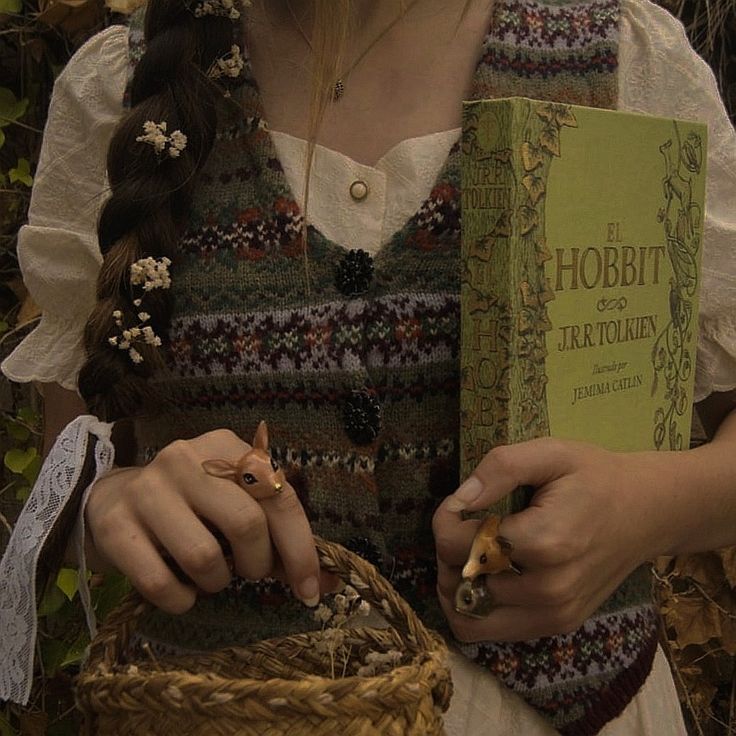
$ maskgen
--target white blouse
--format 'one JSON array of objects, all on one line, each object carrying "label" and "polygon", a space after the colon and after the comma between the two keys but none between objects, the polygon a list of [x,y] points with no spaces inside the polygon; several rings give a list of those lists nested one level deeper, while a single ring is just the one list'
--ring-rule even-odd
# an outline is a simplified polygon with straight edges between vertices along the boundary
[{"label": "white blouse", "polygon": [[[101,260],[96,235],[97,218],[108,193],[105,160],[107,147],[114,128],[123,113],[122,99],[128,71],[128,30],[115,25],[94,36],[77,53],[58,78],[51,103],[26,226],[19,233],[18,255],[27,287],[43,313],[40,323],[1,365],[3,373],[13,381],[55,382],[76,391],[78,372],[84,360],[82,330],[94,303],[95,280]],[[619,55],[619,109],[706,122],[710,126],[699,342],[694,399],[736,387],[736,135],[727,117],[711,69],[692,51],[680,22],[648,0],[622,0]],[[460,130],[454,129],[401,141],[372,166],[363,165],[336,151],[317,145],[310,189],[309,220],[329,238],[348,247],[374,252],[417,210],[429,192]],[[305,142],[282,132],[271,133],[288,181],[298,200],[303,189]],[[357,202],[349,192],[356,180],[367,184],[368,195]]]}]

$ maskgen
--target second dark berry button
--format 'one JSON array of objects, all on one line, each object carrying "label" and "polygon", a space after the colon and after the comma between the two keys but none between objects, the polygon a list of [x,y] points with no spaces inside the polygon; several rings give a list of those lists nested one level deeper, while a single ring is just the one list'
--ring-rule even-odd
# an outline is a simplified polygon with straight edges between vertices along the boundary
[{"label": "second dark berry button", "polygon": [[343,408],[343,418],[345,430],[350,439],[357,445],[367,445],[375,440],[381,430],[381,409],[378,400],[368,390],[353,391],[346,401]]},{"label": "second dark berry button", "polygon": [[339,291],[344,295],[350,297],[361,295],[367,291],[373,277],[374,267],[372,258],[370,254],[361,249],[347,251],[337,266],[335,274],[335,283]]}]

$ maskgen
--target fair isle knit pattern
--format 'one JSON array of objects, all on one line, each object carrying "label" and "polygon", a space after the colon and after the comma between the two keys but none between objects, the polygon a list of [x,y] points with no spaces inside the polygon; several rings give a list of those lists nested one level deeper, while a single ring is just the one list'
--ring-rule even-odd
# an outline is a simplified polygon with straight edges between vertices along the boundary
[{"label": "fair isle knit pattern", "polygon": [[[283,464],[317,533],[347,545],[378,565],[432,627],[445,628],[435,594],[436,572],[431,525],[433,510],[458,485],[460,213],[458,146],[453,147],[426,202],[377,253],[368,271],[341,246],[309,227],[309,284],[299,241],[302,219],[271,140],[246,55],[245,82],[221,103],[216,144],[198,180],[191,214],[172,267],[174,310],[168,344],[168,372],[156,381],[168,400],[161,412],[136,422],[140,457],[143,462],[170,441],[227,425],[248,441],[261,418],[269,422],[273,455]],[[648,571],[635,572],[588,622],[573,634],[511,644],[483,643],[463,647],[467,654],[520,694],[564,734],[592,735],[626,706],[648,675],[656,646],[656,617],[650,598]],[[473,98],[519,95],[608,108],[616,106],[618,1],[499,0],[494,20],[481,49],[473,86]],[[303,609],[280,584],[235,582],[223,593],[201,599],[190,614],[174,619],[158,613],[146,623],[145,635],[156,642],[197,649],[249,641],[310,626]],[[131,63],[141,56],[142,43],[138,18],[131,28]]]}]

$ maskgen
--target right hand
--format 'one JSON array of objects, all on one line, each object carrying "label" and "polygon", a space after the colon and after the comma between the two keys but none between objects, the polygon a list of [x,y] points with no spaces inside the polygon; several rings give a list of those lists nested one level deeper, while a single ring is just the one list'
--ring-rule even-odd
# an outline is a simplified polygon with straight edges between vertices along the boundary
[{"label": "right hand", "polygon": [[[91,490],[85,512],[91,561],[118,569],[147,600],[168,613],[181,614],[193,606],[199,589],[207,593],[215,593],[225,588],[231,580],[231,572],[221,547],[205,521],[222,533],[231,544],[235,574],[252,581],[271,576],[284,577],[296,595],[308,605],[317,605],[320,591],[320,569],[311,529],[303,508],[293,488],[288,483],[278,495],[258,502],[232,481],[211,476],[202,469],[202,461],[220,457],[237,459],[251,447],[230,431],[221,428],[190,440],[179,440],[167,445],[147,466],[116,469],[98,480]],[[168,555],[193,580],[193,586],[178,579],[164,560]]]}]

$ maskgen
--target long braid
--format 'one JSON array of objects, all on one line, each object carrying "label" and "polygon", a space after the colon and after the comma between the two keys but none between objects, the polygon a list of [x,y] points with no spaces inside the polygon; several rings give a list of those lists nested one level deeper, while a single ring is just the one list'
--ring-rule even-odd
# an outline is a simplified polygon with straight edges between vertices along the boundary
[{"label": "long braid", "polygon": [[[127,351],[115,349],[108,340],[121,330],[114,314],[122,311],[122,325],[130,326],[139,324],[138,313],[145,310],[151,317],[147,323],[156,335],[166,339],[172,308],[167,290],[159,289],[145,292],[142,307],[133,303],[143,295],[130,284],[130,266],[142,257],[171,258],[187,214],[195,181],[213,146],[216,127],[216,95],[222,94],[205,73],[217,58],[229,52],[233,38],[232,20],[219,17],[197,17],[183,0],[149,0],[145,23],[146,50],[135,70],[130,89],[131,108],[116,129],[109,146],[107,165],[111,194],[102,211],[98,226],[99,243],[103,259],[97,285],[97,304],[87,323],[84,338],[88,358],[79,375],[79,391],[93,413],[110,421],[141,412],[148,377],[163,364],[159,350],[141,341],[134,346],[144,360],[134,363]],[[166,122],[168,131],[181,130],[187,137],[187,145],[178,157],[157,157],[151,146],[135,140],[142,135],[145,121]]]}]

